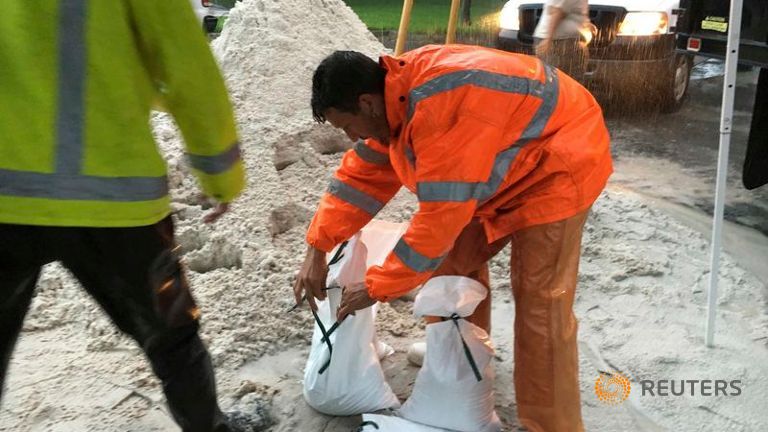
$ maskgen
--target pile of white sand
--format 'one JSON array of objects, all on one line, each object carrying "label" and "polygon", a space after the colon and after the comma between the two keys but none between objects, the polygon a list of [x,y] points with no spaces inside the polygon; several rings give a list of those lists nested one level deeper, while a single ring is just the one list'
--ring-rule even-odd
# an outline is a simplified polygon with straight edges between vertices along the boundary
[{"label": "pile of white sand", "polygon": [[[303,245],[298,241],[287,247],[276,246],[274,236],[306,223],[311,215],[312,202],[309,184],[287,185],[278,170],[292,165],[317,168],[323,166],[318,153],[340,152],[348,148],[347,139],[328,126],[317,125],[312,118],[310,106],[311,77],[315,67],[325,56],[338,49],[356,49],[375,57],[385,49],[341,0],[290,0],[284,1],[246,0],[232,11],[225,30],[212,44],[226,79],[236,113],[249,183],[231,215],[211,228],[199,223],[200,211],[195,202],[197,188],[193,178],[184,172],[177,197],[179,241],[187,252],[186,259],[193,273],[191,280],[202,308],[206,333],[218,335],[209,342],[217,364],[235,365],[266,352],[305,341],[306,317],[300,314],[286,316],[284,312],[292,304],[291,287],[298,260],[303,254]],[[183,161],[181,141],[168,118],[162,117],[155,121],[162,148],[171,156],[171,170],[183,170],[178,161]]]},{"label": "pile of white sand", "polygon": [[[249,180],[248,189],[225,218],[211,227],[203,224],[195,180],[184,167],[181,140],[168,116],[155,116],[156,134],[170,167],[178,236],[195,296],[202,309],[202,332],[216,364],[222,396],[233,396],[240,378],[250,373],[237,369],[248,362],[276,365],[275,374],[251,374],[270,387],[245,390],[274,398],[279,431],[304,430],[347,431],[356,419],[336,420],[317,415],[302,405],[298,380],[311,334],[311,317],[305,309],[286,314],[293,302],[292,279],[304,254],[303,232],[335,166],[349,144],[341,133],[313,123],[309,102],[312,72],[321,59],[336,49],[354,49],[375,57],[385,50],[342,0],[246,0],[232,11],[227,28],[212,45],[224,72],[237,115]],[[586,229],[577,310],[581,323],[583,410],[588,430],[643,430],[638,422],[675,430],[767,430],[768,320],[762,284],[726,256],[723,265],[718,322],[718,348],[704,349],[702,339],[708,247],[705,238],[645,205],[640,198],[610,187],[595,207]],[[0,430],[122,430],[128,427],[144,430],[166,430],[170,422],[162,406],[160,388],[134,344],[118,332],[58,265],[47,266],[17,351],[0,418]],[[634,379],[741,379],[744,389],[742,397],[643,398],[615,408],[600,405],[591,389],[603,361]],[[511,324],[514,311],[510,302],[507,249],[491,263],[495,301],[494,334],[498,347],[497,408],[508,428],[516,425],[511,380]],[[385,367],[399,397],[407,397],[409,382],[398,377],[405,374],[412,380],[415,372],[405,367],[402,352],[413,341],[423,337],[423,329],[411,315],[409,301],[396,301],[380,308],[380,335],[400,351]],[[401,192],[378,217],[395,221],[408,220],[416,207],[413,198]],[[106,382],[109,402],[88,391],[102,391]]]}]

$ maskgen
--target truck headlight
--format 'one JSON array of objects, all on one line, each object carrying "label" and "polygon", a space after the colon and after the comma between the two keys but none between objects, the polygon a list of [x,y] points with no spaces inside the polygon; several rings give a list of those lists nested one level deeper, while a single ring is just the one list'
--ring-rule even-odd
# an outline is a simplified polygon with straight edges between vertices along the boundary
[{"label": "truck headlight", "polygon": [[626,15],[619,28],[618,35],[629,36],[641,36],[663,34],[667,33],[669,22],[668,15],[664,12],[631,12]]},{"label": "truck headlight", "polygon": [[511,6],[513,4],[509,3],[504,6],[501,12],[499,20],[499,25],[501,29],[510,30],[519,30],[519,12],[517,7]]}]

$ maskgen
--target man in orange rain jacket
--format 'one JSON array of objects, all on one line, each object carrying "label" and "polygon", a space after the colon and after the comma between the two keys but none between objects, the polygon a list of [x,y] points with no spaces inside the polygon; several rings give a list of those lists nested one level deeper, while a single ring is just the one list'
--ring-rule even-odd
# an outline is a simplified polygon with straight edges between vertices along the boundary
[{"label": "man in orange rain jacket", "polygon": [[[355,51],[334,52],[319,65],[313,77],[312,109],[316,120],[344,130],[357,147],[347,152],[318,208],[307,234],[308,252],[294,287],[297,303],[306,295],[312,307],[325,296],[326,253],[361,229],[403,186],[416,194],[420,204],[407,230],[383,265],[368,269],[365,290],[345,290],[338,318],[379,301],[388,301],[401,296],[436,275],[461,275],[471,277],[490,287],[487,260],[511,242],[511,284],[515,300],[515,383],[519,421],[533,431],[582,431],[578,377],[577,324],[572,309],[576,286],[582,229],[590,207],[602,191],[612,171],[609,138],[600,108],[588,91],[567,76],[532,57],[476,47],[453,45],[423,47],[398,57],[383,56],[378,63]],[[468,320],[490,331],[490,295]]]}]

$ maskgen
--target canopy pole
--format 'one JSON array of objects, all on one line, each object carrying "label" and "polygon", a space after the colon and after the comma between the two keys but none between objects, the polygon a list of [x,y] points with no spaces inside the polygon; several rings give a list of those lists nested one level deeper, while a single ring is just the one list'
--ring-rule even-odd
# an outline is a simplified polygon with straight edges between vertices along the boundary
[{"label": "canopy pole", "polygon": [[453,44],[455,41],[455,36],[458,19],[458,12],[461,0],[452,0],[451,5],[447,30],[445,44]]},{"label": "canopy pole", "polygon": [[397,39],[395,49],[395,56],[400,56],[404,52],[407,38],[408,30],[413,4],[413,0],[404,0],[403,10],[402,11],[401,18],[398,30]]},{"label": "canopy pole", "polygon": [[720,129],[720,137],[713,223],[710,260],[710,268],[705,342],[708,347],[714,346],[714,338],[717,307],[719,271],[724,209],[728,168],[729,152],[733,122],[733,115],[741,24],[743,0],[731,0],[729,17],[727,47]]}]

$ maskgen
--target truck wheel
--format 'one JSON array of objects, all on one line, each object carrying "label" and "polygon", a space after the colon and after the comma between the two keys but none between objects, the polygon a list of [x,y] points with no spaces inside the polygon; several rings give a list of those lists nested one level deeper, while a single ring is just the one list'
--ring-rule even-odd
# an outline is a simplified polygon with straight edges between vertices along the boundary
[{"label": "truck wheel", "polygon": [[673,67],[668,78],[663,80],[660,90],[661,104],[661,110],[665,113],[670,113],[678,111],[685,101],[688,91],[692,66],[692,60],[691,56],[676,54]]}]

